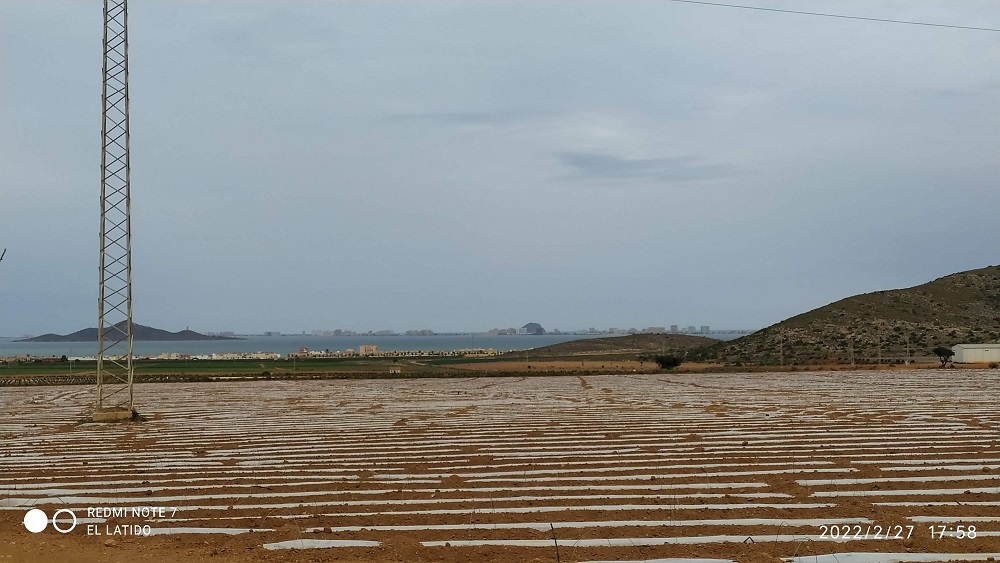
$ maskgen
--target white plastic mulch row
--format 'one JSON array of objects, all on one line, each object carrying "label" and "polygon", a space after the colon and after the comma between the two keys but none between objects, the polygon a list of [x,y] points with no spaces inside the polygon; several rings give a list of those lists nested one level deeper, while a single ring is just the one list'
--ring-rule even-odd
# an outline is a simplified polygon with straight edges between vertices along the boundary
[{"label": "white plastic mulch row", "polygon": [[586,561],[580,563],[736,563],[735,561],[727,559],[693,558],[660,558],[656,559],[646,559],[639,561],[635,560],[629,561],[614,561],[610,560],[592,561]]},{"label": "white plastic mulch row", "polygon": [[367,530],[378,531],[460,530],[523,529],[530,529],[540,531],[548,531],[552,529],[567,529],[617,527],[678,527],[701,526],[756,526],[761,525],[795,527],[800,526],[810,526],[817,527],[822,525],[865,524],[872,522],[865,518],[808,518],[804,519],[750,518],[733,519],[665,520],[622,520],[545,523],[537,522],[480,524],[455,524],[433,525],[334,526],[317,528],[307,528],[306,532],[350,532]]},{"label": "white plastic mulch row", "polygon": [[983,561],[1000,559],[1000,553],[910,553],[866,552],[853,552],[793,557],[785,558],[785,563],[913,563],[947,561]]},{"label": "white plastic mulch row", "polygon": [[214,527],[151,527],[148,536],[161,535],[192,534],[209,534],[238,535],[246,533],[261,532],[273,532],[273,529],[234,528]]},{"label": "white plastic mulch row", "polygon": [[[835,538],[814,534],[796,535],[779,534],[750,536],[740,535],[718,535],[663,537],[560,539],[536,540],[508,540],[504,539],[486,540],[445,540],[420,542],[424,547],[476,547],[491,546],[544,548],[557,546],[562,547],[576,547],[580,548],[595,547],[655,546],[677,544],[746,543],[751,539],[754,543],[777,542],[830,542],[841,543],[853,541],[865,541],[864,538]],[[793,559],[802,562],[814,561],[814,556]],[[929,558],[927,559],[913,559],[913,561],[938,561],[939,559]],[[882,563],[893,559],[874,559]],[[986,534],[992,536],[1000,536],[1000,532]]]},{"label": "white plastic mulch row", "polygon": [[337,548],[340,547],[377,547],[382,544],[377,541],[353,540],[331,540],[309,539],[297,539],[285,541],[263,544],[264,549],[270,550],[289,549]]}]

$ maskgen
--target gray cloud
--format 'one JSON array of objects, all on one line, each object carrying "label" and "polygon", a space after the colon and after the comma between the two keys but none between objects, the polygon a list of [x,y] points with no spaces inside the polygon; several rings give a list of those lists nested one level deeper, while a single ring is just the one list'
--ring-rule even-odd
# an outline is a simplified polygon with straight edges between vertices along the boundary
[{"label": "gray cloud", "polygon": [[[1000,82],[995,78],[1000,52],[995,34],[734,10],[670,2],[330,2],[254,0],[239,3],[146,0],[129,9],[135,306],[139,322],[171,329],[305,331],[314,328],[475,330],[538,321],[548,328],[706,324],[752,328],[854,293],[917,284],[959,270],[983,266],[1000,242],[996,210],[1000,204]],[[96,320],[101,8],[78,0],[0,0],[0,247],[10,248],[0,270],[0,335],[74,331]],[[996,0],[928,0],[917,2],[842,0],[846,14],[997,27],[1000,5]],[[825,0],[768,0],[774,6],[823,12]],[[659,186],[736,185],[735,189],[664,189]]]},{"label": "gray cloud", "polygon": [[536,108],[515,108],[517,109],[487,111],[465,112],[428,112],[395,114],[388,117],[388,121],[426,123],[465,126],[493,126],[504,125],[533,120],[553,115],[552,111]]},{"label": "gray cloud", "polygon": [[570,179],[599,181],[634,180],[642,179],[663,182],[676,182],[706,180],[728,176],[731,172],[731,167],[722,165],[701,164],[699,159],[691,157],[668,157],[637,159],[624,158],[605,153],[589,152],[561,152],[553,154],[558,162],[571,170]]}]

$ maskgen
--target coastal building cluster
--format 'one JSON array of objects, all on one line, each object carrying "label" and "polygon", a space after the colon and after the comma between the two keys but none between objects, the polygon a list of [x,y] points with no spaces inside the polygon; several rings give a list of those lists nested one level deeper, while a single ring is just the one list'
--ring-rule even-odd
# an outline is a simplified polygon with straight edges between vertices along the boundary
[{"label": "coastal building cluster", "polygon": [[669,329],[664,326],[653,326],[642,329],[633,328],[625,329],[621,329],[614,327],[603,330],[596,329],[592,327],[584,331],[580,331],[579,334],[596,334],[618,336],[625,335],[648,334],[676,334],[699,335],[711,334],[711,330],[709,325],[702,325],[699,327],[692,325],[685,327],[677,325],[670,325]]},{"label": "coastal building cluster", "polygon": [[496,356],[502,352],[492,348],[480,348],[453,350],[379,350],[377,345],[360,345],[357,350],[347,349],[343,351],[323,350],[313,350],[303,347],[297,352],[289,353],[286,357],[303,359],[308,358],[333,358],[356,357],[435,357],[446,356],[481,357]]},{"label": "coastal building cluster", "polygon": [[161,354],[151,359],[164,359],[175,360],[186,359],[209,360],[274,360],[281,359],[281,354],[273,352],[237,352],[215,353],[203,355],[191,355],[172,352]]},{"label": "coastal building cluster", "polygon": [[[134,355],[134,359],[145,360],[277,360],[282,358],[281,354],[273,352],[233,352],[202,354],[186,354],[175,352],[168,352],[155,355]],[[46,357],[27,355],[18,355],[9,357],[0,357],[0,361],[28,363],[29,362],[49,363],[68,362],[88,362],[97,360],[97,356],[50,356]]]},{"label": "coastal building cluster", "polygon": [[[514,328],[501,329],[495,328],[488,331],[489,336],[508,335],[543,335],[547,333],[545,329],[538,323],[531,322],[518,329]],[[562,334],[557,329],[547,334]]]},{"label": "coastal building cluster", "polygon": [[[411,329],[401,333],[390,329],[371,331],[358,332],[350,329],[335,329],[333,330],[312,330],[308,334],[312,336],[323,337],[340,337],[363,336],[432,336],[436,334],[433,330],[427,329]],[[287,334],[276,331],[267,331],[262,336],[304,336],[308,333],[304,330],[299,334]]]},{"label": "coastal building cluster", "polygon": [[[135,360],[202,360],[206,361],[223,360],[264,360],[369,357],[487,357],[499,355],[501,351],[491,348],[471,348],[455,350],[379,350],[377,345],[359,345],[356,351],[352,348],[344,350],[313,350],[303,347],[298,351],[283,355],[275,352],[235,352],[204,354],[187,354],[172,352],[144,356],[136,355]],[[48,357],[25,355],[0,357],[0,363],[31,363],[96,362],[96,356],[52,356]]]},{"label": "coastal building cluster", "polygon": [[[711,333],[710,325],[687,325],[653,326],[642,329],[635,328],[623,329],[614,327],[606,329],[597,329],[593,327],[584,330],[562,331],[558,329],[546,330],[539,323],[531,322],[519,328],[493,328],[487,331],[488,336],[525,335],[558,335],[569,334],[602,335],[673,334],[706,335]],[[456,334],[477,334],[475,333],[441,333],[428,329],[409,329],[403,332],[388,329],[384,330],[358,332],[350,329],[336,329],[332,330],[323,330],[301,331],[301,333],[285,333],[278,331],[267,331],[259,335],[236,333],[232,331],[206,332],[208,336],[231,337],[264,336],[269,337],[292,336],[343,337],[371,336],[375,337],[392,336],[428,336]]]},{"label": "coastal building cluster", "polygon": [[[693,335],[698,334],[703,335],[711,333],[709,324],[698,327],[691,325],[684,327],[677,325],[670,325],[669,329],[664,326],[653,326],[642,329],[633,328],[621,329],[613,327],[605,330],[601,330],[591,327],[585,330],[574,331],[569,334],[605,335],[614,336],[644,334],[682,334]],[[488,331],[489,336],[522,335],[566,334],[557,329],[547,331],[537,323],[529,323],[520,328],[494,328]]]}]

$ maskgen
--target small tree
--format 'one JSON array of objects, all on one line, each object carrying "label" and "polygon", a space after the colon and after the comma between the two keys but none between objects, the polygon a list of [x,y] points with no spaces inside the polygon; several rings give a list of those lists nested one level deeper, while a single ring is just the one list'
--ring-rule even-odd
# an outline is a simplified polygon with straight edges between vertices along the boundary
[{"label": "small tree", "polygon": [[675,356],[669,355],[658,355],[653,357],[653,361],[655,361],[661,369],[671,369],[680,366],[682,362],[681,358]]},{"label": "small tree", "polygon": [[938,357],[942,364],[943,368],[954,355],[954,352],[949,348],[942,346],[938,346],[931,351]]}]

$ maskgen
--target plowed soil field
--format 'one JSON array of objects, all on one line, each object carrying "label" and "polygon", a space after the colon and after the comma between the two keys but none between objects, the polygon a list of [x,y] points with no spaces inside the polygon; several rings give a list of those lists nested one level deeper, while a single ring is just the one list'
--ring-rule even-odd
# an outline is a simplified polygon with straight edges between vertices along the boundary
[{"label": "plowed soil field", "polygon": [[[93,390],[81,386],[0,388],[0,562],[291,561],[549,562],[690,560],[840,562],[979,560],[1000,557],[1000,373],[996,370],[917,370],[913,371],[670,375],[665,374],[571,377],[286,381],[150,384],[136,386],[136,403],[146,423],[80,424],[94,404]],[[48,520],[42,532],[30,533],[22,521],[31,508],[41,509]]]}]

